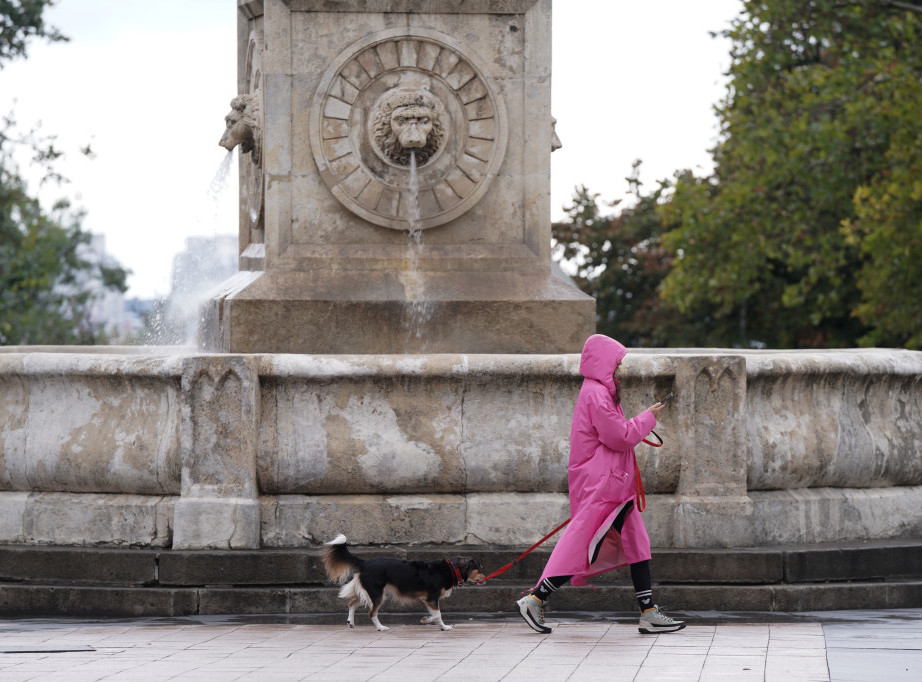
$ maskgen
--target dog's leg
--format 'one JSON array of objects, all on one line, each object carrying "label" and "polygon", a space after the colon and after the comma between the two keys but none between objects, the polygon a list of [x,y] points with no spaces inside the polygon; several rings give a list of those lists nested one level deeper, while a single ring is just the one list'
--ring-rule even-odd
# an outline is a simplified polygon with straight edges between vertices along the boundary
[{"label": "dog's leg", "polygon": [[378,611],[381,605],[380,600],[378,603],[374,604],[372,608],[368,613],[369,617],[373,623],[376,627],[378,631],[387,631],[389,628],[383,625],[378,618]]},{"label": "dog's leg", "polygon": [[[436,621],[433,615],[428,615],[430,616],[425,616],[421,618],[420,622],[423,624],[432,624]],[[431,609],[426,602],[426,598],[420,598],[421,603],[426,606],[427,610],[428,610],[432,613]]]},{"label": "dog's leg", "polygon": [[360,597],[355,597],[348,602],[349,614],[347,619],[347,623],[350,628],[354,628],[354,616],[357,606],[360,601]]},{"label": "dog's leg", "polygon": [[424,600],[423,601],[430,614],[428,617],[424,617],[421,622],[431,624],[438,624],[443,631],[447,631],[453,629],[453,627],[444,623],[442,619],[439,607],[439,602],[437,601],[432,602]]}]

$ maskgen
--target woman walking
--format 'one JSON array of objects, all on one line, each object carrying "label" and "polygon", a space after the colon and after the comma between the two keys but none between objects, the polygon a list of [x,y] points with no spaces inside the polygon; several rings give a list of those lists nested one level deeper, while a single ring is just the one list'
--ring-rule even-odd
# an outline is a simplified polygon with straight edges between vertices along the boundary
[{"label": "woman walking", "polygon": [[542,633],[552,632],[544,623],[544,607],[551,594],[568,582],[576,586],[586,585],[585,579],[628,564],[640,611],[639,632],[644,633],[674,632],[685,627],[685,623],[665,616],[653,602],[650,569],[650,542],[637,505],[643,498],[633,449],[652,431],[663,404],[657,403],[630,420],[626,419],[621,405],[620,382],[616,372],[628,350],[617,341],[604,335],[592,335],[586,342],[580,359],[580,373],[584,378],[572,419],[568,478],[571,512],[571,521],[553,550],[538,583],[531,593],[516,602],[518,611],[531,628]]}]

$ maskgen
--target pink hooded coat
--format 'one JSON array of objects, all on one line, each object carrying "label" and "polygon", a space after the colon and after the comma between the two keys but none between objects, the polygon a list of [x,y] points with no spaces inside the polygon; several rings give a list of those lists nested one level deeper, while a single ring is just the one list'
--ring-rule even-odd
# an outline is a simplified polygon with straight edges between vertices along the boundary
[{"label": "pink hooded coat", "polygon": [[[568,470],[571,521],[552,552],[539,582],[547,577],[572,575],[572,585],[586,585],[585,579],[624,565],[650,559],[650,543],[641,515],[635,507],[627,514],[620,535],[611,526],[617,514],[635,495],[635,447],[647,436],[656,424],[656,417],[648,409],[628,421],[620,404],[615,405],[613,373],[627,353],[626,348],[616,340],[603,335],[592,335],[586,342],[581,356],[580,373],[584,378],[574,412],[571,428],[571,443]],[[590,563],[596,547],[601,541],[602,547],[594,563]]]}]

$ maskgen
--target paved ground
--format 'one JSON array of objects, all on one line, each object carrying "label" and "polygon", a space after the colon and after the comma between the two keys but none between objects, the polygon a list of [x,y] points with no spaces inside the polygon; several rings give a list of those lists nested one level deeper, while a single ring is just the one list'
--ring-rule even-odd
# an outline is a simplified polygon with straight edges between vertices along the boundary
[{"label": "paved ground", "polygon": [[606,619],[590,615],[548,619],[555,630],[550,636],[533,633],[519,619],[500,615],[447,614],[446,621],[456,626],[449,632],[411,622],[408,616],[381,614],[390,631],[378,633],[363,616],[354,630],[314,617],[212,617],[99,621],[0,619],[0,681],[13,682],[28,680],[197,680],[267,680],[394,681],[589,680],[661,680],[878,681],[922,680],[922,609],[787,614],[691,612],[683,615],[690,625],[678,634],[639,635],[634,617],[622,613]]}]

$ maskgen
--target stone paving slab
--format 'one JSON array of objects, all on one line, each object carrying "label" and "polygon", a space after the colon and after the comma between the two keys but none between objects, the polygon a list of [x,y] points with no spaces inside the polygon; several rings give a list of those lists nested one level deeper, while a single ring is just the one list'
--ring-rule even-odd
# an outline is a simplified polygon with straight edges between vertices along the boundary
[{"label": "stone paving slab", "polygon": [[689,626],[678,634],[639,635],[634,617],[592,618],[548,618],[555,631],[548,636],[532,632],[517,617],[480,617],[469,614],[445,614],[454,629],[447,631],[381,615],[391,629],[380,633],[365,620],[352,630],[341,624],[298,623],[284,617],[213,617],[125,620],[0,620],[0,679],[9,682],[32,680],[224,680],[439,681],[463,680],[498,681],[694,680],[841,681],[922,679],[922,609],[865,612],[819,612],[803,614],[747,614],[687,613]]}]

